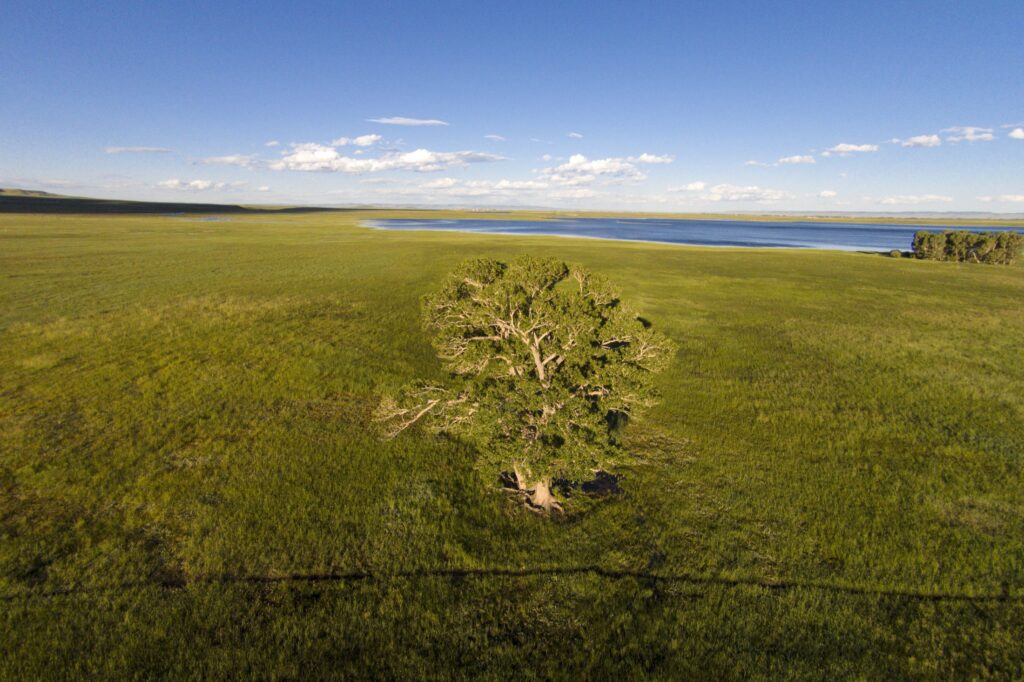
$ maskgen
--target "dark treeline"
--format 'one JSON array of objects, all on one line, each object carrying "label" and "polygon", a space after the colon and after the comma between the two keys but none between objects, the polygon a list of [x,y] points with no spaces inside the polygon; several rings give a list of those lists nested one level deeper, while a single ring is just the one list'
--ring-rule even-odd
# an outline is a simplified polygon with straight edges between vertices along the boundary
[{"label": "dark treeline", "polygon": [[974,232],[958,230],[941,232],[918,231],[915,235],[913,245],[913,255],[919,259],[961,262],[973,262],[1009,265],[1017,261],[1024,247],[1024,234],[1012,231],[1000,232]]}]

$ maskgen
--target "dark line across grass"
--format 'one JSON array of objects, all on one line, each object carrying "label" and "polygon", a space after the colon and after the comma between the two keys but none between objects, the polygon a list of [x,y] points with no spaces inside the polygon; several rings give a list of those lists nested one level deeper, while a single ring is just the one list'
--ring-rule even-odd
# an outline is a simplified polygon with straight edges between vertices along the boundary
[{"label": "dark line across grass", "polygon": [[46,598],[104,592],[118,592],[153,586],[172,589],[182,589],[199,584],[258,584],[363,581],[386,581],[391,579],[442,578],[463,578],[565,576],[589,574],[613,580],[632,579],[654,583],[683,583],[732,587],[752,587],[775,591],[788,590],[817,590],[843,594],[889,597],[922,601],[997,602],[1024,603],[1024,595],[1018,594],[1019,588],[1006,586],[1002,594],[974,594],[876,588],[862,586],[794,580],[771,581],[748,578],[733,578],[721,576],[703,576],[688,574],[663,574],[632,570],[610,569],[599,566],[554,566],[525,568],[448,568],[385,572],[356,571],[309,573],[295,573],[276,575],[234,575],[226,574],[193,577],[189,579],[164,579],[152,581],[132,581],[108,586],[84,587],[0,595],[0,602],[31,598]]}]

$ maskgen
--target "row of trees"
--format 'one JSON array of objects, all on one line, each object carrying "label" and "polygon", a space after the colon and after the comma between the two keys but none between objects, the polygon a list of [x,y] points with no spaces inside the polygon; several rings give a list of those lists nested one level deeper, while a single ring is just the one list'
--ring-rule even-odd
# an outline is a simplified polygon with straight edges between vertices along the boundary
[{"label": "row of trees", "polygon": [[916,258],[941,261],[970,262],[1010,265],[1017,261],[1024,249],[1024,234],[1010,231],[996,233],[992,232],[949,231],[939,232],[919,231],[915,235],[913,243],[913,253]]}]

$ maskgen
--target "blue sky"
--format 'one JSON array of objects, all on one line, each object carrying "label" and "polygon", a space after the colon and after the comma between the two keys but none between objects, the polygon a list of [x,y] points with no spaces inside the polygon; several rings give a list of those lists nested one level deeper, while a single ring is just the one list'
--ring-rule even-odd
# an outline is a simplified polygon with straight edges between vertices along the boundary
[{"label": "blue sky", "polygon": [[0,25],[0,184],[85,195],[184,201],[510,205],[637,210],[704,210],[1024,211],[1024,2],[638,2],[94,3],[7,0]]}]

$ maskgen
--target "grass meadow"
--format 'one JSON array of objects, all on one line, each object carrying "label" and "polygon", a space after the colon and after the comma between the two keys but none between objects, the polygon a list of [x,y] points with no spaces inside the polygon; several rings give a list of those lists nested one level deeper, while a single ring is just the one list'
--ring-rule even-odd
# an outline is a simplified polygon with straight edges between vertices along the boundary
[{"label": "grass meadow", "polygon": [[[359,227],[360,212],[221,216],[0,215],[0,678],[120,677],[308,679],[669,678],[791,679],[1024,678],[1024,268],[921,262],[842,252],[700,248],[569,239],[378,231]],[[381,393],[441,370],[419,325],[419,300],[456,262],[471,256],[509,257],[525,253],[556,256],[607,274],[633,306],[678,342],[680,353],[659,382],[664,402],[631,427],[628,444],[641,462],[619,472],[623,495],[581,502],[551,522],[525,511],[473,470],[471,446],[414,432],[383,442],[369,419]]]}]

